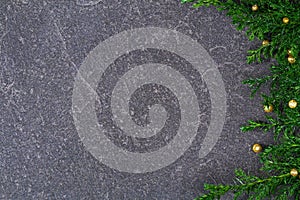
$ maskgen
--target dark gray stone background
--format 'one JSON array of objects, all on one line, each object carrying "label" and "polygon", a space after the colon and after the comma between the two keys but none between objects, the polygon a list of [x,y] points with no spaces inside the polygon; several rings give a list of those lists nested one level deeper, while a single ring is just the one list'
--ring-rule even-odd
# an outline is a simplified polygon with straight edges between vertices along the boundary
[{"label": "dark gray stone background", "polygon": [[[0,155],[0,199],[191,199],[202,193],[204,183],[231,183],[235,167],[257,174],[259,166],[258,157],[251,150],[251,145],[256,142],[266,144],[272,142],[271,135],[259,132],[241,133],[239,127],[249,119],[264,119],[259,96],[252,101],[249,97],[250,91],[248,87],[241,84],[242,80],[267,73],[266,65],[247,65],[245,56],[248,48],[254,48],[256,44],[248,42],[244,33],[237,32],[231,24],[231,20],[223,13],[218,12],[213,8],[192,9],[190,5],[182,5],[176,0],[79,0],[59,1],[1,0],[0,5]],[[198,152],[207,127],[202,127],[193,144],[184,155],[171,165],[154,172],[143,174],[132,174],[117,171],[106,166],[93,157],[84,147],[76,131],[71,112],[72,89],[77,70],[90,51],[102,41],[124,30],[149,26],[160,27],[176,30],[187,35],[196,40],[206,49],[217,64],[224,81],[227,94],[227,110],[226,121],[220,139],[212,151],[203,159],[198,159]],[[145,85],[133,95],[129,105],[137,114],[131,117],[136,123],[142,125],[148,123],[144,102],[148,105],[159,103],[166,106],[174,116],[168,121],[169,133],[162,132],[149,141],[142,141],[136,146],[113,130],[107,136],[123,149],[140,152],[153,151],[165,144],[160,140],[167,135],[169,140],[173,138],[179,122],[176,99],[167,88],[159,87],[160,95],[166,96],[165,100],[158,95],[150,98],[154,85]],[[156,52],[150,51],[134,52],[117,60],[115,65],[136,64],[132,59],[136,58],[149,62],[156,59],[164,61],[168,60],[180,69],[186,64],[167,52]],[[200,94],[202,106],[210,108],[208,93]],[[105,91],[111,84],[109,80],[99,85],[98,92]],[[202,121],[209,123],[209,108]],[[205,88],[205,83],[198,77],[199,84]],[[193,67],[190,68],[185,74],[193,74]],[[232,199],[230,194],[223,199]]]}]

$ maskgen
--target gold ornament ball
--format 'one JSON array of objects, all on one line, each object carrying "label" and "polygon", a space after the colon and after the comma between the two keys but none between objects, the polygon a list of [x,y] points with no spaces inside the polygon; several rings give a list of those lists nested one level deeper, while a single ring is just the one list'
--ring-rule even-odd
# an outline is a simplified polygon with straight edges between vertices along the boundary
[{"label": "gold ornament ball", "polygon": [[290,100],[288,104],[289,107],[293,109],[297,107],[297,101],[295,100]]},{"label": "gold ornament ball", "polygon": [[291,169],[290,174],[290,175],[294,177],[298,176],[298,171],[295,169]]},{"label": "gold ornament ball", "polygon": [[253,152],[257,153],[261,152],[263,148],[262,147],[260,144],[254,144],[252,147]]},{"label": "gold ornament ball", "polygon": [[292,56],[292,52],[293,51],[289,50],[287,52],[289,56]]},{"label": "gold ornament ball", "polygon": [[297,61],[296,60],[293,56],[289,56],[288,58],[288,62],[292,64],[293,64]]},{"label": "gold ornament ball", "polygon": [[252,6],[252,11],[257,11],[258,10],[258,6],[256,4]]},{"label": "gold ornament ball", "polygon": [[273,106],[271,105],[264,105],[264,111],[268,113],[272,112],[273,110]]},{"label": "gold ornament ball", "polygon": [[269,41],[267,40],[263,40],[262,45],[265,46],[269,44]]},{"label": "gold ornament ball", "polygon": [[289,18],[285,17],[282,19],[283,23],[287,24],[289,22]]}]

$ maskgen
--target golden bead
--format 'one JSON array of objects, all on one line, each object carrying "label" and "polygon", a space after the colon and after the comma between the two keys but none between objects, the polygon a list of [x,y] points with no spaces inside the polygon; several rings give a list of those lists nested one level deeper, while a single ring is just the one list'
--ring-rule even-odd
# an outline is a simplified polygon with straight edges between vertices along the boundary
[{"label": "golden bead", "polygon": [[292,56],[292,52],[293,51],[289,50],[287,52],[289,56]]},{"label": "golden bead", "polygon": [[263,148],[262,147],[260,144],[254,144],[252,147],[253,152],[257,153],[261,152]]},{"label": "golden bead", "polygon": [[256,4],[252,6],[252,11],[257,11],[258,10],[258,6]]},{"label": "golden bead", "polygon": [[297,101],[295,100],[290,100],[288,104],[289,107],[293,109],[297,107]]},{"label": "golden bead", "polygon": [[264,105],[264,111],[268,113],[272,112],[273,110],[273,106],[271,105]]},{"label": "golden bead", "polygon": [[296,60],[293,56],[289,56],[288,58],[288,62],[292,64],[293,64],[297,61]]},{"label": "golden bead", "polygon": [[290,175],[294,177],[298,176],[298,171],[296,169],[292,169],[290,172]]},{"label": "golden bead", "polygon": [[262,45],[264,46],[269,45],[269,41],[267,40],[263,40]]},{"label": "golden bead", "polygon": [[285,17],[282,19],[283,23],[287,24],[289,22],[289,18]]}]

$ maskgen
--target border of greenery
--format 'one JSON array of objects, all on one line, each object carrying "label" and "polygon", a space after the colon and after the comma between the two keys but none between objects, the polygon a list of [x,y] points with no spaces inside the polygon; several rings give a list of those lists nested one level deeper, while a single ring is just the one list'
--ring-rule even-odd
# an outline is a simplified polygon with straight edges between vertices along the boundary
[{"label": "border of greenery", "polygon": [[[276,59],[277,64],[270,66],[271,75],[267,75],[259,78],[253,78],[243,81],[244,84],[248,84],[252,90],[251,98],[253,98],[263,84],[270,83],[270,94],[262,94],[263,100],[263,107],[266,114],[266,120],[263,122],[249,120],[248,125],[241,127],[242,132],[251,131],[255,129],[260,129],[265,132],[273,132],[276,144],[267,146],[259,155],[261,163],[263,164],[261,170],[266,172],[267,176],[263,177],[252,176],[241,170],[235,170],[236,177],[234,184],[224,185],[219,185],[205,184],[205,190],[209,191],[208,193],[196,198],[198,200],[207,200],[220,199],[221,196],[230,191],[234,193],[234,200],[246,195],[249,199],[258,200],[268,198],[283,200],[292,198],[295,199],[300,199],[300,176],[297,174],[300,169],[300,139],[299,135],[300,119],[300,106],[297,106],[297,102],[300,102],[300,64],[299,60],[300,32],[300,2],[296,0],[200,0],[181,0],[182,3],[193,3],[193,7],[197,8],[201,6],[215,6],[219,11],[224,10],[231,18],[238,31],[245,30],[249,40],[259,39],[263,41],[261,46],[254,50],[249,50],[247,60],[249,64],[255,62],[261,63],[270,58]],[[275,115],[269,115],[269,113],[274,111]]]}]

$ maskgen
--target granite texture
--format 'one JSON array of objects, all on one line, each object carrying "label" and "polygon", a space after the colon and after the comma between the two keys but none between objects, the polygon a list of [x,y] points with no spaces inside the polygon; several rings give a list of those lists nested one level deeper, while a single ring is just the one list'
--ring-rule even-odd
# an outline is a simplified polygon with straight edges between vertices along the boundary
[{"label": "granite texture", "polygon": [[[257,175],[259,166],[258,157],[250,150],[253,143],[267,144],[273,141],[271,135],[259,132],[241,133],[239,127],[249,119],[263,119],[264,114],[258,96],[253,100],[249,99],[250,89],[240,82],[244,79],[268,73],[265,66],[253,64],[247,66],[245,57],[247,49],[255,47],[256,43],[249,43],[243,32],[237,32],[224,12],[218,12],[213,8],[192,9],[190,5],[182,5],[176,0],[75,0],[65,1],[15,0],[7,1],[0,1],[0,199],[192,199],[203,192],[203,183],[231,183],[235,168],[242,168]],[[201,111],[200,122],[196,136],[191,142],[191,146],[173,163],[157,170],[144,173],[135,173],[123,172],[105,165],[87,149],[83,139],[78,135],[72,111],[72,100],[74,81],[82,64],[92,50],[103,41],[123,31],[148,27],[157,27],[177,31],[186,35],[201,44],[215,63],[222,77],[226,91],[227,105],[224,125],[220,137],[212,150],[203,158],[199,157],[199,152],[211,119],[211,103],[208,88],[200,73],[188,62],[180,56],[166,50],[151,48],[132,51],[119,57],[104,73],[96,89],[99,99],[95,104],[98,122],[104,127],[106,136],[119,148],[138,153],[154,152],[171,142],[176,135],[180,125],[182,112],[178,99],[168,87],[154,83],[141,85],[131,96],[128,103],[131,119],[137,126],[144,127],[151,123],[152,118],[158,112],[163,111],[156,121],[165,121],[162,128],[153,134],[142,137],[127,134],[114,123],[111,105],[111,96],[115,86],[122,76],[136,66],[148,63],[158,63],[170,66],[184,76],[193,87]],[[222,199],[231,199],[233,195],[229,194]],[[174,40],[174,46],[179,41]]]}]

